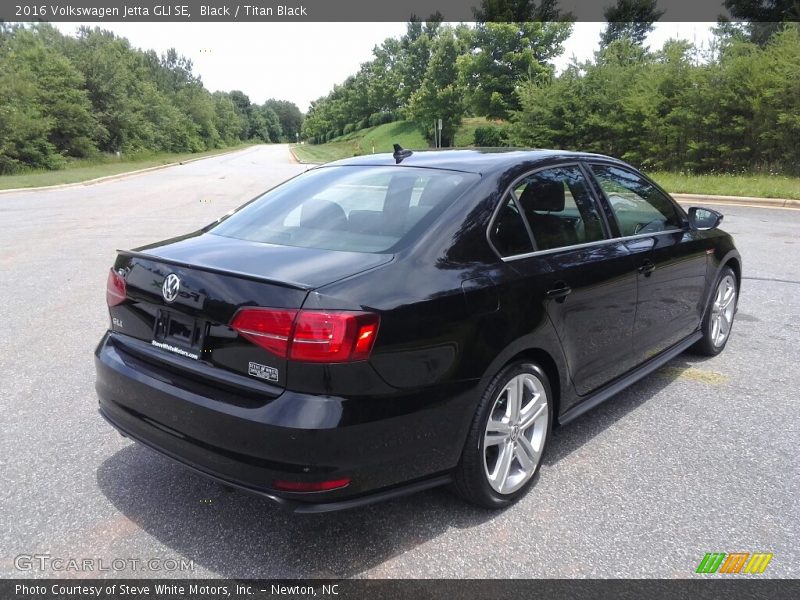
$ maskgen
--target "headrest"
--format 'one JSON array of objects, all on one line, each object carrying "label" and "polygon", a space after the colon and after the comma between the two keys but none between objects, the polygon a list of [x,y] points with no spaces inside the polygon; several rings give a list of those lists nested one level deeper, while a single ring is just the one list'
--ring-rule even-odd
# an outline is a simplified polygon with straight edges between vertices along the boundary
[{"label": "headrest", "polygon": [[519,200],[525,212],[532,211],[563,211],[565,207],[565,191],[563,181],[553,181],[545,179],[531,179],[519,199]]},{"label": "headrest", "polygon": [[344,230],[347,226],[347,217],[342,207],[338,204],[331,201],[318,199],[306,202],[302,205],[300,219],[300,225],[304,227],[320,229],[337,230]]}]

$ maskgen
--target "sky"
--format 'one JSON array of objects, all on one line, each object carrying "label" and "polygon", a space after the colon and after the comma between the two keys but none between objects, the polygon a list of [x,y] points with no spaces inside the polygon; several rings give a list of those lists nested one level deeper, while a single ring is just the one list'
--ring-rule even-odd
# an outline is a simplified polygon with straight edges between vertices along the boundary
[{"label": "sky", "polygon": [[[269,98],[291,100],[305,113],[311,101],[327,94],[332,87],[357,71],[361,63],[370,60],[373,47],[388,37],[399,37],[406,31],[405,23],[307,23],[103,23],[102,27],[128,39],[136,47],[164,52],[171,47],[192,60],[195,74],[199,74],[209,91],[243,90],[253,103],[262,103]],[[594,22],[574,23],[573,33],[565,44],[565,51],[555,62],[557,70],[563,69],[574,56],[580,61],[591,58],[599,43],[600,34],[606,24]],[[652,48],[660,48],[667,39],[677,37],[700,43],[709,41],[712,23],[658,23],[645,43]],[[54,23],[63,33],[73,34],[81,23]]]}]

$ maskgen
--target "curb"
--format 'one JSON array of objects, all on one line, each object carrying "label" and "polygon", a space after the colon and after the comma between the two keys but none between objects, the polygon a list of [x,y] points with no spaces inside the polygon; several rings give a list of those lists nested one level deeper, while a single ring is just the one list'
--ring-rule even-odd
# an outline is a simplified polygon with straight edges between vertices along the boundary
[{"label": "curb", "polygon": [[198,157],[151,167],[110,175],[88,180],[70,183],[46,186],[15,188],[0,190],[0,195],[10,193],[29,192],[64,189],[83,186],[87,186],[122,179],[141,174],[171,167],[183,165],[202,160],[213,158],[251,149],[253,146],[247,147],[206,156]]},{"label": "curb", "polygon": [[669,194],[677,201],[681,203],[706,202],[725,204],[758,206],[768,208],[791,208],[800,209],[800,200],[792,199],[761,198],[757,197],[729,196],[696,194],[674,193]]},{"label": "curb", "polygon": [[299,159],[294,150],[294,146],[289,146],[289,151],[294,161],[299,164],[306,165],[317,165],[324,164],[324,162],[318,161],[307,161]]}]

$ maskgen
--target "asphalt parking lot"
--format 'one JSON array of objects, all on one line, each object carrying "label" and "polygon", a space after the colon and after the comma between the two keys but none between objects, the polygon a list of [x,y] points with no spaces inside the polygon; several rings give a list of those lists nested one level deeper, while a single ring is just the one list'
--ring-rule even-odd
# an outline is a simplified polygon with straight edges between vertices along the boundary
[{"label": "asphalt parking lot", "polygon": [[[0,317],[5,350],[0,355],[2,434],[0,441],[1,577],[85,576],[264,577],[691,577],[706,552],[769,551],[775,555],[763,576],[797,578],[800,561],[800,424],[797,391],[800,387],[800,210],[723,206],[724,228],[734,234],[743,259],[744,278],[738,317],[725,353],[711,360],[685,355],[565,428],[556,430],[535,489],[512,508],[494,513],[472,508],[440,489],[349,512],[317,516],[290,516],[255,497],[228,491],[119,436],[97,415],[92,351],[106,327],[105,280],[116,248],[128,248],[184,233],[212,221],[259,192],[305,169],[291,161],[286,146],[258,146],[244,151],[97,185],[0,195]],[[17,555],[126,560],[125,570],[78,574],[35,569],[19,571]],[[189,559],[195,570],[157,573],[133,569],[130,560],[153,559]]]}]

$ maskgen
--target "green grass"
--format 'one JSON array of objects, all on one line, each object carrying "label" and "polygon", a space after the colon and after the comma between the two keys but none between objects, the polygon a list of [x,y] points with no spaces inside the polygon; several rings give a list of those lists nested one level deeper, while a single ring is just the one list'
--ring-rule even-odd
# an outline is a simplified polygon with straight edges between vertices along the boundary
[{"label": "green grass", "polygon": [[406,121],[398,121],[356,131],[336,138],[330,142],[318,145],[306,144],[292,146],[298,159],[305,162],[329,162],[334,160],[367,154],[387,152],[392,152],[394,142],[400,144],[403,148],[412,149],[426,149],[428,145],[423,135],[413,123]]},{"label": "green grass", "polygon": [[[430,146],[416,125],[408,121],[399,121],[357,131],[338,137],[327,143],[316,145],[311,144],[295,145],[293,149],[298,159],[304,162],[313,162],[322,163],[372,153],[391,152],[394,143],[398,143],[405,149],[426,149]],[[474,145],[474,132],[478,127],[486,125],[488,121],[484,117],[465,118],[455,137],[455,147],[465,147]]]},{"label": "green grass", "polygon": [[74,160],[63,169],[53,171],[33,170],[18,174],[0,176],[0,190],[6,189],[24,188],[82,182],[101,177],[120,174],[131,171],[202,157],[209,156],[247,147],[253,144],[245,143],[240,145],[198,153],[158,154],[141,154],[129,159],[123,158],[119,159],[114,156],[105,156],[101,158]]},{"label": "green grass", "polygon": [[[327,162],[344,158],[374,153],[391,152],[394,143],[398,143],[405,149],[427,149],[429,145],[416,125],[408,121],[398,121],[357,131],[335,138],[330,142],[318,145],[304,144],[293,148],[299,160],[306,162]],[[476,128],[487,124],[487,119],[480,117],[464,119],[461,127],[455,134],[455,147],[473,146],[474,142],[474,133]]]},{"label": "green grass", "polygon": [[474,146],[474,140],[475,130],[479,127],[492,123],[484,117],[473,117],[464,119],[461,126],[457,131],[454,137],[454,145],[457,147],[465,147]]},{"label": "green grass", "polygon": [[647,174],[666,190],[672,193],[683,193],[717,195],[789,199],[800,199],[800,178],[781,175],[748,174],[736,175],[717,174],[703,175],[691,175],[678,173],[660,172]]},{"label": "green grass", "polygon": [[[648,174],[669,192],[682,193],[791,199],[800,199],[800,178],[781,175],[746,174],[738,175],[713,174],[709,175],[693,175],[665,172],[655,172]],[[293,147],[297,157],[303,162],[326,162],[366,154],[391,151],[393,143],[398,143],[406,149],[424,149],[429,146],[421,133],[410,121],[400,121],[361,130],[336,138],[329,143],[317,145],[305,144]],[[485,118],[466,118],[455,136],[455,147],[473,146],[475,129],[488,123]]]},{"label": "green grass", "polygon": [[354,153],[354,145],[348,142],[343,143],[330,143],[314,145],[310,144],[297,145],[293,145],[292,149],[295,155],[300,162],[317,163],[325,163],[361,154],[362,153]]}]

